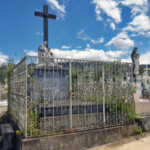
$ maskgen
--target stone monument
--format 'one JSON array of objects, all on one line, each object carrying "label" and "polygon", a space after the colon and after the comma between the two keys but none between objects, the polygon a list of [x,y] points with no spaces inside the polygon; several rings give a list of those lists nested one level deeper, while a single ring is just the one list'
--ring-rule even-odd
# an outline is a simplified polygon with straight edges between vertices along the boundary
[{"label": "stone monument", "polygon": [[136,46],[131,54],[132,61],[133,65],[132,74],[133,72],[133,79],[136,83],[136,78],[138,74],[139,76],[139,60],[140,56],[137,51],[137,47]]},{"label": "stone monument", "polygon": [[51,53],[49,48],[45,47],[47,46],[47,41],[44,42],[44,43],[39,46],[38,50],[39,64],[44,64],[44,63],[48,64],[50,62],[45,62],[45,59],[43,58],[49,58],[50,61],[51,59],[53,63],[53,53]]},{"label": "stone monument", "polygon": [[131,57],[133,65],[132,70],[132,78],[131,76],[133,83],[135,83],[136,88],[136,92],[141,99],[142,96],[142,86],[141,82],[142,78],[140,74],[139,73],[139,60],[140,56],[138,52],[137,51],[138,48],[136,46],[131,54]]},{"label": "stone monument", "polygon": [[147,73],[146,70],[144,73],[140,74],[139,73],[139,58],[140,56],[137,51],[137,50],[136,46],[131,54],[132,62],[133,62],[132,75],[133,83],[135,84],[136,90],[136,97],[138,97],[139,101],[141,101],[142,104],[142,101],[148,99],[146,100],[150,99],[150,78]]},{"label": "stone monument", "polygon": [[[37,62],[35,66],[34,64],[34,71],[30,74],[31,78],[28,82],[33,87],[29,87],[32,89],[30,89],[31,91],[28,96],[34,100],[38,100],[40,104],[41,103],[44,101],[48,102],[49,104],[53,102],[56,100],[68,99],[69,95],[68,88],[69,90],[68,84],[69,86],[68,69],[69,68],[61,66],[63,65],[63,64],[60,59],[60,62],[58,61],[55,62],[54,56],[53,54],[48,47],[48,18],[55,19],[56,19],[56,16],[54,15],[48,14],[48,6],[46,5],[44,5],[43,9],[43,13],[39,12],[35,12],[35,16],[39,16],[44,18],[44,39],[43,43],[39,46],[38,51],[38,64]],[[30,65],[28,66],[29,70],[30,70]],[[32,94],[33,92],[33,96]]]},{"label": "stone monument", "polygon": [[43,68],[45,64],[47,67],[54,67],[54,66],[58,68],[60,68],[62,67],[54,62],[54,56],[52,52],[51,53],[50,48],[47,48],[47,41],[46,41],[40,45],[38,49],[38,67],[42,67]]}]

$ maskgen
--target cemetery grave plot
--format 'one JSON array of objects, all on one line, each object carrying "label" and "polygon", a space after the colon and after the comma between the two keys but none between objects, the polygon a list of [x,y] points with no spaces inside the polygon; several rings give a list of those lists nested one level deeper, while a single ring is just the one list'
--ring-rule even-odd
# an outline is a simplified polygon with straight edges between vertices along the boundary
[{"label": "cemetery grave plot", "polygon": [[80,60],[60,59],[55,59],[50,65],[44,64],[43,66],[39,64],[39,57],[26,57],[15,67],[11,83],[11,96],[10,109],[15,122],[26,137],[41,135],[52,134],[74,131],[80,131],[119,125],[128,124],[134,122],[134,103],[133,94],[134,90],[130,80],[131,68],[131,64],[116,62],[100,62]]},{"label": "cemetery grave plot", "polygon": [[[114,71],[113,67],[117,68],[117,64],[116,66],[111,63],[104,67],[110,71],[104,77],[104,81],[102,81],[102,64],[95,62],[88,62],[80,61],[72,63],[71,73],[72,87],[72,92],[71,98],[72,104],[70,104],[69,87],[69,62],[67,61],[64,63],[59,60],[55,60],[55,61],[59,67],[54,66],[49,68],[42,69],[34,64],[28,64],[28,75],[29,73],[28,82],[28,103],[29,105],[28,110],[32,110],[32,112],[35,116],[34,111],[37,111],[38,117],[36,121],[36,129],[40,129],[40,132],[44,132],[43,130],[48,133],[67,131],[71,130],[70,129],[70,111],[71,109],[72,121],[72,126],[73,130],[79,130],[102,127],[107,126],[111,126],[125,124],[132,122],[129,118],[129,112],[133,105],[133,97],[129,95],[132,93],[129,90],[133,87],[124,85],[125,75],[127,74],[116,75],[121,70]],[[128,72],[131,69],[120,65],[122,70],[125,71],[125,68]],[[31,128],[32,124],[31,117],[28,126]],[[103,99],[105,99],[105,104],[103,104]],[[105,97],[103,93],[103,92],[105,91]],[[105,117],[105,124],[104,121],[104,115]],[[129,92],[129,94],[123,92]],[[123,96],[126,94],[126,98]],[[116,80],[116,83],[113,81]]]},{"label": "cemetery grave plot", "polygon": [[105,127],[122,125],[132,123],[134,122],[135,116],[134,101],[133,94],[136,90],[132,83],[133,79],[136,81],[136,75],[138,74],[139,62],[139,55],[136,48],[133,49],[132,56],[133,64],[129,63],[123,63],[118,60],[113,62],[101,61],[95,61],[55,58],[48,45],[48,19],[56,19],[56,15],[50,14],[48,12],[48,5],[43,5],[43,12],[35,12],[35,16],[41,17],[43,18],[44,26],[43,44],[40,45],[38,49],[38,57],[27,56],[18,63],[15,67],[10,81],[9,108],[13,119],[23,133],[25,137],[44,135],[51,134],[56,134],[64,132],[70,132],[78,130],[82,131],[86,129],[87,130]]}]

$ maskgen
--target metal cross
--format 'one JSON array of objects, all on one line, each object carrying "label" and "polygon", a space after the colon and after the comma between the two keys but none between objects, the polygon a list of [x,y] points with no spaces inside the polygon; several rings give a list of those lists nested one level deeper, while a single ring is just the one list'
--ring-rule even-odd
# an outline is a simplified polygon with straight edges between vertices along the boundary
[{"label": "metal cross", "polygon": [[51,19],[56,19],[56,15],[50,14],[48,14],[48,5],[44,5],[43,8],[43,12],[44,13],[35,11],[35,16],[42,17],[43,17],[44,23],[44,42],[47,41],[47,46],[46,46],[48,49],[48,21],[49,17]]}]

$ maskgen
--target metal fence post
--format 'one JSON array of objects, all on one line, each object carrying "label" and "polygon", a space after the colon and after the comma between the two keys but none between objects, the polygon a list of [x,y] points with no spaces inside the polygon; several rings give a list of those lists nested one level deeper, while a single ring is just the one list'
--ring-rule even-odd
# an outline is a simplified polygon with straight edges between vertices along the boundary
[{"label": "metal fence post", "polygon": [[103,97],[103,123],[105,127],[105,86],[104,73],[105,75],[104,68],[104,64],[102,67],[102,83]]},{"label": "metal fence post", "polygon": [[71,64],[71,60],[69,60],[69,102],[70,100],[69,109],[69,120],[70,128],[70,132],[72,132],[72,76],[71,67],[72,69]]},{"label": "metal fence post", "polygon": [[27,62],[28,57],[24,58],[26,59],[25,64],[26,62],[26,93],[25,97],[26,95],[25,100],[25,138],[27,138],[27,88],[28,84],[27,86],[28,82],[27,80],[28,68],[27,64],[28,60]]}]

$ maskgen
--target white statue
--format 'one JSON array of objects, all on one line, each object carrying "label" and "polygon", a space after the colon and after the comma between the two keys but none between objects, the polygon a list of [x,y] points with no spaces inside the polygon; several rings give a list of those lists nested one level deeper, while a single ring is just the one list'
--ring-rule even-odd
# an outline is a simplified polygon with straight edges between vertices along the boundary
[{"label": "white statue", "polygon": [[46,64],[50,62],[53,62],[53,54],[54,53],[50,52],[50,48],[45,47],[47,46],[47,41],[44,42],[44,43],[39,46],[38,50],[39,64],[41,64],[46,63]]}]

